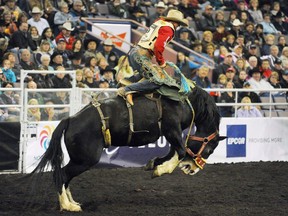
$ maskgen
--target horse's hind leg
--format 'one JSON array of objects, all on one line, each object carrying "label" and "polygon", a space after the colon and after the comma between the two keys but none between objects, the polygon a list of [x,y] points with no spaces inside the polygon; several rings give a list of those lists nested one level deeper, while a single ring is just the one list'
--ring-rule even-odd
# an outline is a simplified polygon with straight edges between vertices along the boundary
[{"label": "horse's hind leg", "polygon": [[73,211],[82,211],[81,207],[79,203],[75,202],[73,198],[69,187],[69,183],[73,177],[77,176],[84,172],[90,168],[90,166],[78,165],[74,163],[70,160],[70,161],[66,166],[62,168],[63,173],[65,173],[62,186],[61,187],[59,190],[59,196],[60,210]]}]

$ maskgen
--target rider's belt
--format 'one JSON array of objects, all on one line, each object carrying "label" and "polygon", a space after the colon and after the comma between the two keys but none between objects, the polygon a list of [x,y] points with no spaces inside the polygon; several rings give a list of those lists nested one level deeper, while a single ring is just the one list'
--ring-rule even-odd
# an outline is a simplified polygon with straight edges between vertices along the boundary
[{"label": "rider's belt", "polygon": [[149,49],[142,47],[138,45],[137,46],[137,50],[140,55],[144,55],[147,56],[147,57],[152,59],[152,58],[154,55],[153,51]]}]

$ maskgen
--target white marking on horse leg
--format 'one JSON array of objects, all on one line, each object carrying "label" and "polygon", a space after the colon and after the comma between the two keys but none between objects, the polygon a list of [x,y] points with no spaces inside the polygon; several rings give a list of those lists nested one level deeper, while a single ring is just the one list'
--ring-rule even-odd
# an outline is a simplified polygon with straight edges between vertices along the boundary
[{"label": "white marking on horse leg", "polygon": [[61,195],[59,194],[58,193],[59,197],[60,209],[62,211],[64,210],[69,211],[73,211],[77,212],[82,211],[81,207],[78,205],[71,203],[68,198],[65,188],[64,184],[62,187],[62,191]]},{"label": "white marking on horse leg", "polygon": [[163,164],[159,165],[154,169],[153,176],[160,176],[167,173],[172,173],[176,167],[177,167],[179,163],[178,154],[176,151],[174,155],[169,161],[165,161]]},{"label": "white marking on horse leg", "polygon": [[72,194],[69,187],[66,189],[66,192],[68,199],[70,202],[70,203],[75,204],[80,206],[80,203],[79,203],[75,201],[74,200],[72,196]]}]

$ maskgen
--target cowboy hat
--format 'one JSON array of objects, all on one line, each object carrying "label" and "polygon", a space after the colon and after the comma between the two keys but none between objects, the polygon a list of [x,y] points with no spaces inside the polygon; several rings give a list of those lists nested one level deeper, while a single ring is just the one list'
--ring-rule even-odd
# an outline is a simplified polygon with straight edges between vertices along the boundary
[{"label": "cowboy hat", "polygon": [[32,12],[31,10],[30,15],[37,14],[41,14],[41,16],[44,14],[42,10],[39,10],[41,9],[37,7],[33,7]]},{"label": "cowboy hat", "polygon": [[235,19],[232,24],[234,26],[239,26],[244,24],[239,20],[239,19]]},{"label": "cowboy hat", "polygon": [[108,38],[104,40],[102,44],[108,46],[114,46],[113,41],[110,39],[112,38]]},{"label": "cowboy hat", "polygon": [[101,76],[102,75],[106,72],[111,72],[115,75],[116,74],[116,70],[113,68],[108,66],[104,69],[101,69],[100,72]]},{"label": "cowboy hat", "polygon": [[157,5],[156,3],[155,6],[157,8],[162,8],[167,9],[167,7],[164,2],[160,1]]},{"label": "cowboy hat", "polygon": [[60,28],[65,29],[69,31],[73,31],[75,29],[73,28],[72,27],[72,23],[70,22],[65,22],[62,26],[62,27]]},{"label": "cowboy hat", "polygon": [[186,22],[184,21],[184,17],[183,13],[178,10],[176,10],[172,9],[171,11],[170,9],[166,17],[162,16],[159,17],[167,21],[173,21],[179,23],[179,24],[184,26],[188,26]]},{"label": "cowboy hat", "polygon": [[84,47],[86,51],[88,48],[88,44],[91,42],[95,42],[96,43],[96,47],[98,47],[98,41],[94,38],[88,38],[84,40]]}]

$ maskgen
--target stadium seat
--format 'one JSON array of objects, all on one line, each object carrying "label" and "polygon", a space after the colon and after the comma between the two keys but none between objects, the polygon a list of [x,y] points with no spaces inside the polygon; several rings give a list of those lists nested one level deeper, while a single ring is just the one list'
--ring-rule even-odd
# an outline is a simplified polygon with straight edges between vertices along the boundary
[{"label": "stadium seat", "polygon": [[[260,99],[262,103],[269,103],[270,101],[268,100],[270,100],[269,96],[261,96]],[[261,109],[264,110],[270,110],[270,105],[261,105]],[[274,105],[271,105],[271,109],[274,110],[275,110],[275,109]],[[271,99],[271,103],[273,103],[274,102],[272,97]]]},{"label": "stadium seat", "polygon": [[107,4],[98,4],[96,5],[97,7],[97,11],[98,15],[103,15],[101,16],[109,15],[109,8]]},{"label": "stadium seat", "polygon": [[271,112],[268,110],[263,110],[264,114],[264,117],[278,117],[278,115],[277,111],[273,110],[271,110]]},{"label": "stadium seat", "polygon": [[286,103],[286,105],[275,105],[275,109],[278,110],[287,110],[288,112],[288,105],[287,101],[286,96],[282,95],[284,96],[276,96],[272,98],[274,98],[274,102],[277,103]]},{"label": "stadium seat", "polygon": [[277,111],[279,117],[288,117],[288,110],[284,111],[285,110],[280,110],[282,111]]}]

